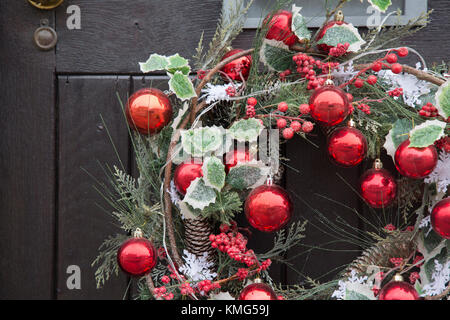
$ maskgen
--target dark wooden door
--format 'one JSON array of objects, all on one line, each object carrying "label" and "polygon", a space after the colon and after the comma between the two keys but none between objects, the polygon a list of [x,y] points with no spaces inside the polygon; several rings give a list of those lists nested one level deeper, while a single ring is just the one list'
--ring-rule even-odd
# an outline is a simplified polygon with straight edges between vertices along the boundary
[{"label": "dark wooden door", "polygon": [[[129,279],[121,275],[110,280],[104,288],[97,289],[91,264],[103,239],[118,231],[105,203],[93,188],[95,183],[91,175],[101,180],[104,176],[101,166],[119,164],[118,156],[125,169],[132,171],[132,157],[124,119],[116,94],[125,100],[129,94],[144,86],[165,87],[164,75],[154,74],[144,78],[139,72],[137,62],[144,61],[150,53],[171,54],[178,52],[187,57],[192,55],[203,30],[206,42],[212,37],[222,5],[222,0],[132,0],[68,0],[54,11],[42,11],[33,7],[25,0],[1,0],[0,5],[0,83],[1,87],[0,126],[0,175],[0,299],[121,299],[130,297]],[[357,226],[357,218],[316,197],[316,193],[324,194],[351,207],[361,206],[354,194],[344,188],[322,153],[310,145],[296,141],[286,145],[286,154],[291,160],[288,165],[297,170],[287,169],[285,185],[322,210],[344,215]],[[318,251],[295,258],[300,273],[316,277],[350,260],[356,253],[351,251],[334,253]],[[439,31],[449,27],[449,19],[440,19],[431,30],[420,33],[413,41],[413,46],[425,48],[425,56],[439,61],[448,51],[443,50],[441,55],[431,48],[437,44],[442,48]],[[45,18],[58,35],[57,47],[50,51],[40,51],[33,42],[33,34]],[[81,30],[67,28],[68,5],[78,5],[81,15]],[[273,267],[274,278],[288,282],[299,282],[300,274],[282,267]],[[81,289],[68,289],[66,282],[72,265],[81,267]],[[254,233],[249,244],[261,250],[270,245],[272,236]],[[296,217],[311,218],[316,213],[296,196]],[[236,40],[236,47],[250,48],[254,32],[249,30]],[[308,231],[308,245],[324,241],[323,233],[311,227]],[[432,0],[430,5],[441,15],[448,18],[446,0]],[[353,184],[360,174],[359,169],[340,172]],[[317,142],[323,145],[324,137],[318,136]]]}]

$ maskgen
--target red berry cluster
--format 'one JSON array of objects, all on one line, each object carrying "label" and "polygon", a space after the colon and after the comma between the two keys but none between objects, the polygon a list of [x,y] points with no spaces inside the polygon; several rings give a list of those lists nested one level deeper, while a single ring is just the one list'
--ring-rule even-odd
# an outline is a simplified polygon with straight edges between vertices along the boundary
[{"label": "red berry cluster", "polygon": [[396,88],[390,91],[388,91],[388,95],[392,97],[397,97],[403,95],[403,89],[401,88]]},{"label": "red berry cluster", "polygon": [[418,272],[412,272],[409,277],[409,279],[410,283],[414,285],[416,281],[420,279],[420,276]]},{"label": "red berry cluster", "polygon": [[398,267],[403,263],[404,259],[400,257],[399,258],[393,257],[394,258],[390,258],[389,261],[395,266],[393,267]]},{"label": "red berry cluster", "polygon": [[[283,129],[282,134],[284,138],[288,140],[292,138],[296,132],[302,131],[306,133],[311,132],[313,128],[313,124],[308,121],[304,121],[303,119],[290,117],[285,117],[279,116],[276,122],[279,129]],[[310,107],[306,104],[302,104],[299,108],[301,115],[307,115],[310,111]],[[280,102],[278,105],[278,111],[285,113],[288,109],[288,104],[285,102]],[[288,123],[286,119],[292,120],[289,127],[287,127]],[[298,121],[303,121],[303,126],[302,124]]]},{"label": "red berry cluster", "polygon": [[342,56],[346,54],[348,49],[350,45],[347,41],[345,44],[343,44],[339,43],[336,47],[331,48],[329,52],[329,55],[334,57],[338,57]]},{"label": "red berry cluster", "polygon": [[442,150],[447,153],[450,153],[450,136],[445,136],[435,142],[435,146],[439,149]]},{"label": "red berry cluster", "polygon": [[154,289],[153,294],[158,298],[162,298],[166,300],[171,300],[174,298],[174,294],[171,292],[167,292],[167,290],[165,286],[161,286],[163,287],[156,288]]},{"label": "red berry cluster", "polygon": [[181,285],[180,290],[181,294],[184,295],[190,295],[194,293],[194,289],[190,286],[190,283],[186,282],[185,282]]},{"label": "red berry cluster", "polygon": [[[424,258],[422,254],[418,253],[417,253],[412,263],[412,264],[418,266],[416,267],[421,267],[423,264],[423,262],[421,263],[418,262],[423,261]],[[417,264],[418,263],[420,264]]]},{"label": "red berry cluster", "polygon": [[198,79],[202,80],[206,76],[207,72],[208,71],[200,69],[199,71],[198,69],[197,75]]},{"label": "red berry cluster", "polygon": [[357,105],[357,108],[363,112],[369,115],[371,114],[370,106],[366,104],[365,104],[362,103]]},{"label": "red berry cluster", "polygon": [[247,100],[246,111],[246,115],[248,118],[252,118],[255,117],[256,114],[255,107],[257,103],[257,99],[253,97],[252,97]]},{"label": "red berry cluster", "polygon": [[266,259],[268,260],[263,261],[257,270],[257,272],[260,272],[264,270],[267,270],[270,266],[272,262],[270,259]]},{"label": "red berry cluster", "polygon": [[170,277],[169,277],[166,275],[165,275],[161,278],[161,282],[165,284],[171,283],[169,282],[171,281]]},{"label": "red berry cluster", "polygon": [[333,69],[337,67],[340,64],[336,62],[331,62],[323,63],[322,61],[314,59],[314,58],[303,53],[300,53],[293,56],[293,60],[297,67],[297,71],[300,75],[308,80],[307,89],[309,90],[314,89],[324,84],[326,78],[322,77],[318,78],[314,67],[322,70],[322,74],[327,74]]},{"label": "red berry cluster", "polygon": [[396,229],[396,228],[393,224],[389,224],[385,226],[384,229],[388,231],[395,231]]},{"label": "red berry cluster", "polygon": [[279,74],[280,80],[283,81],[285,80],[287,76],[291,75],[291,73],[292,73],[290,69],[288,69],[284,71]]},{"label": "red berry cluster", "polygon": [[227,95],[231,97],[234,97],[236,94],[236,90],[234,86],[232,85],[228,86],[225,90]]},{"label": "red berry cluster", "polygon": [[239,268],[236,274],[236,277],[241,281],[245,280],[247,277],[249,273],[249,270],[246,268]]},{"label": "red berry cluster", "polygon": [[210,280],[202,280],[204,281],[200,281],[197,285],[198,290],[205,295],[211,291],[216,289],[220,289],[221,287],[219,283],[213,282]]},{"label": "red berry cluster", "polygon": [[437,117],[438,115],[438,110],[432,103],[428,102],[427,104],[423,106],[419,112],[420,115],[426,117]]},{"label": "red berry cluster", "polygon": [[257,263],[257,260],[253,250],[247,250],[247,240],[241,233],[237,232],[233,232],[225,233],[223,232],[218,235],[210,234],[209,239],[211,242],[211,246],[218,249],[222,252],[226,253],[234,260],[239,262],[244,263],[249,267]]}]

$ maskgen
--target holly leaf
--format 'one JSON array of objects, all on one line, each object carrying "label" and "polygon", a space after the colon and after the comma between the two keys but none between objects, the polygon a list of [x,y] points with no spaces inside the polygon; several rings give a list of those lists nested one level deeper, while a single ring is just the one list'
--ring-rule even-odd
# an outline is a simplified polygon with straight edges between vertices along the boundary
[{"label": "holly leaf", "polygon": [[187,75],[189,74],[191,69],[189,65],[189,61],[186,59],[182,57],[181,57],[178,53],[169,57],[168,58],[168,62],[169,62],[166,68],[168,72],[173,74],[177,71],[181,71],[183,74]]},{"label": "holly leaf", "polygon": [[294,66],[292,58],[294,53],[290,51],[288,46],[282,42],[271,39],[265,39],[261,47],[260,52],[260,61],[272,71],[282,72],[293,67]]},{"label": "holly leaf", "polygon": [[437,120],[429,120],[417,126],[410,131],[410,143],[409,147],[413,147],[422,148],[427,147],[433,144],[437,140],[444,136],[444,131],[447,123]]},{"label": "holly leaf", "polygon": [[151,55],[150,55],[149,59],[145,62],[141,62],[139,63],[141,71],[141,72],[146,73],[154,71],[165,70],[166,68],[169,64],[169,59],[165,56],[163,56],[155,53]]},{"label": "holly leaf", "polygon": [[226,176],[225,171],[225,167],[222,161],[216,157],[207,157],[204,161],[202,168],[205,185],[217,189],[219,192],[225,184],[225,180]]},{"label": "holly leaf", "polygon": [[292,9],[293,15],[292,20],[291,29],[294,33],[299,39],[300,40],[305,40],[305,39],[309,40],[311,37],[311,33],[307,27],[307,24],[304,17],[300,14],[302,7],[298,7],[294,4]]},{"label": "holly leaf", "polygon": [[349,43],[350,45],[348,49],[349,52],[358,52],[361,48],[361,47],[365,42],[360,35],[357,28],[350,24],[345,24],[339,25],[335,24],[327,30],[323,38],[318,41],[318,44],[324,44],[335,47],[340,43],[341,44]]},{"label": "holly leaf", "polygon": [[446,240],[442,238],[433,231],[427,232],[423,231],[419,234],[418,241],[418,250],[424,257],[425,261],[429,260],[435,257],[446,245]]},{"label": "holly leaf", "polygon": [[436,93],[435,99],[436,101],[436,108],[437,108],[440,115],[446,119],[450,117],[450,80],[448,80],[442,85],[441,85]]},{"label": "holly leaf", "polygon": [[227,176],[226,180],[229,185],[233,188],[238,190],[242,190],[255,187],[260,185],[264,183],[267,178],[270,168],[266,166],[260,161],[253,160],[249,162],[239,163],[235,166],[231,168]]},{"label": "holly leaf", "polygon": [[408,134],[413,126],[411,120],[405,118],[399,119],[395,121],[391,129],[386,137],[385,145],[383,146],[391,157],[394,158],[395,152],[398,146],[404,141],[408,139]]},{"label": "holly leaf", "polygon": [[196,96],[195,90],[193,85],[191,81],[188,76],[184,74],[180,71],[177,71],[173,74],[169,73],[170,78],[169,82],[169,86],[170,90],[176,94],[179,99],[183,100],[187,100],[192,98]]},{"label": "holly leaf", "polygon": [[257,141],[258,136],[260,135],[263,129],[263,125],[255,118],[246,119],[240,120],[234,123],[228,130],[228,132],[232,138],[240,142],[244,142],[246,141],[253,142]]},{"label": "holly leaf", "polygon": [[368,0],[371,5],[375,8],[382,13],[385,13],[386,11],[392,4],[391,0]]},{"label": "holly leaf", "polygon": [[187,189],[186,194],[182,202],[184,202],[189,205],[193,208],[202,210],[210,204],[215,202],[216,198],[216,193],[213,188],[207,186],[202,178],[196,178],[190,185]]},{"label": "holly leaf", "polygon": [[220,148],[222,147],[224,140],[223,135],[224,137],[225,130],[221,127],[207,127],[195,128],[187,130],[183,130],[181,133],[181,141],[183,149],[185,152],[195,157],[201,157],[209,153],[216,152],[223,152]]},{"label": "holly leaf", "polygon": [[344,300],[375,300],[375,297],[373,292],[369,286],[363,284],[357,283],[347,283],[346,287],[345,296]]}]

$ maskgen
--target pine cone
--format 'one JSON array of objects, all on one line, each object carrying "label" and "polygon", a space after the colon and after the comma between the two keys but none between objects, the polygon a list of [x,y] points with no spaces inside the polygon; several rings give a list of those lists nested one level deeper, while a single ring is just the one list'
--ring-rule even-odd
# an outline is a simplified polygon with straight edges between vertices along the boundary
[{"label": "pine cone", "polygon": [[402,258],[407,259],[416,249],[415,243],[411,240],[412,232],[405,231],[392,234],[385,239],[377,243],[373,246],[363,251],[362,255],[353,261],[349,266],[344,273],[345,276],[349,276],[353,270],[359,274],[367,272],[368,267],[372,266],[385,267],[389,268],[393,267],[391,262],[389,260],[392,258]]},{"label": "pine cone", "polygon": [[193,254],[197,256],[202,256],[206,251],[208,254],[209,260],[212,261],[215,259],[215,249],[211,245],[209,237],[212,232],[212,228],[210,224],[208,219],[184,219],[185,233],[185,246],[188,251]]}]

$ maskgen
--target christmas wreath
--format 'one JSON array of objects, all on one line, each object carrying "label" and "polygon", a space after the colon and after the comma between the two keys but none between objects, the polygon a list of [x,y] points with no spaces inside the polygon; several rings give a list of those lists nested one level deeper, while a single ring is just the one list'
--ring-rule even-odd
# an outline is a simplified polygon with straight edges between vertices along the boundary
[{"label": "christmas wreath", "polygon": [[[429,67],[417,51],[407,47],[389,47],[395,39],[412,34],[427,25],[430,11],[402,25],[387,27],[382,24],[364,34],[345,20],[342,10],[348,1],[340,0],[336,7],[327,9],[324,25],[315,33],[308,29],[300,9],[294,5],[291,11],[284,10],[289,1],[279,1],[257,31],[253,48],[229,50],[231,43],[242,30],[245,15],[251,4],[240,0],[228,11],[222,13],[216,32],[208,47],[204,49],[202,36],[192,63],[177,53],[167,57],[155,53],[139,66],[143,73],[162,71],[167,73],[169,90],[163,92],[155,88],[138,90],[122,106],[128,123],[138,171],[136,178],[117,166],[109,170],[111,186],[105,186],[102,192],[113,208],[113,214],[128,235],[118,234],[105,240],[95,261],[98,287],[121,270],[137,280],[140,299],[218,299],[261,300],[294,299],[394,300],[445,299],[450,294],[450,200],[448,186],[450,182],[450,89],[446,64]],[[362,255],[344,267],[334,280],[322,283],[308,278],[308,283],[300,285],[274,284],[269,272],[272,261],[289,263],[283,259],[285,252],[301,244],[308,221],[290,222],[294,209],[289,192],[278,185],[283,172],[279,147],[285,140],[298,139],[298,144],[307,143],[314,130],[322,130],[328,137],[325,152],[330,156],[332,166],[351,167],[360,165],[363,160],[373,162],[373,167],[362,175],[360,185],[354,187],[375,216],[389,210],[398,216],[398,225],[373,225],[373,231],[362,231],[353,226],[353,237],[365,239]],[[276,232],[272,249],[264,253],[257,253],[247,246],[246,231],[235,222],[234,217],[243,213],[252,227],[262,232]],[[380,155],[383,150],[393,158],[398,174],[384,169]],[[380,12],[386,12],[391,1],[368,1]],[[410,55],[416,55],[421,62],[413,68],[400,61]],[[340,227],[323,213],[319,220],[332,228]]]}]

